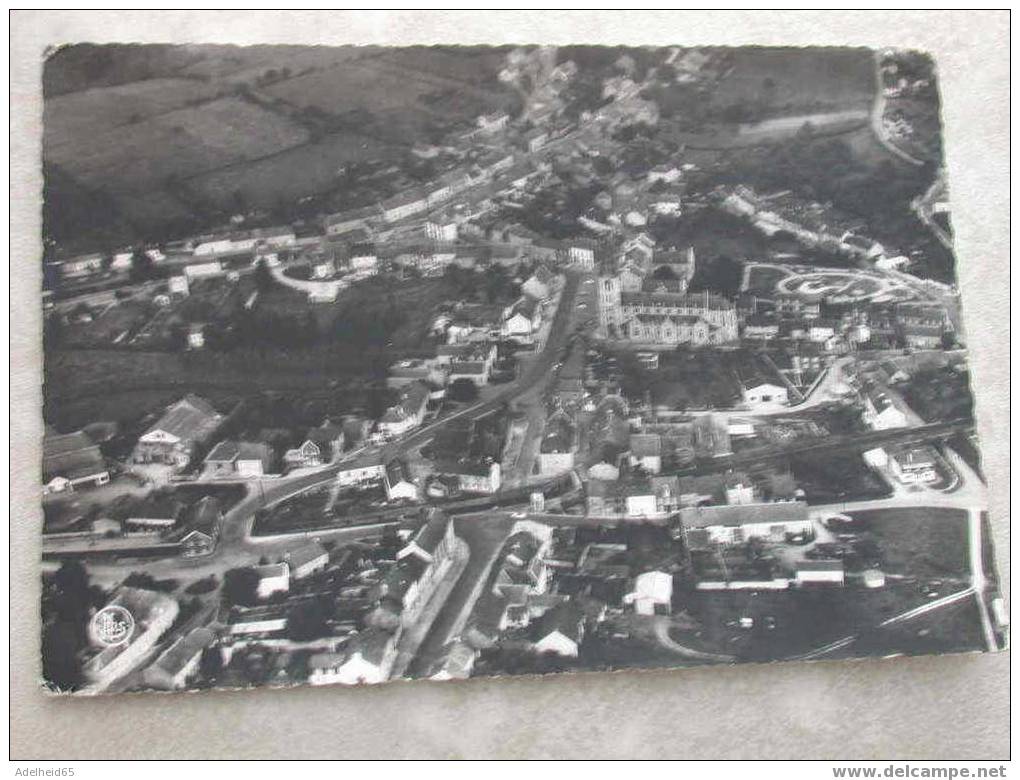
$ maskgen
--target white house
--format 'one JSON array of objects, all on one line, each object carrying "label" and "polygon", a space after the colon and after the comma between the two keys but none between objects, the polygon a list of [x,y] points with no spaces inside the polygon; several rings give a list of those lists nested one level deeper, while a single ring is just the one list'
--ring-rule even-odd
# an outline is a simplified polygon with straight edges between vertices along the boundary
[{"label": "white house", "polygon": [[653,517],[657,515],[659,511],[657,502],[654,493],[642,493],[638,494],[626,495],[626,512],[628,517]]},{"label": "white house", "polygon": [[110,264],[110,269],[116,271],[125,271],[130,270],[133,264],[133,252],[132,250],[115,253]]},{"label": "white house", "polygon": [[663,182],[669,184],[677,182],[682,176],[682,169],[674,165],[666,163],[653,167],[646,176],[648,183]]},{"label": "white house", "polygon": [[338,653],[320,653],[310,656],[308,664],[309,670],[309,683],[313,685],[340,684],[351,685],[380,683],[388,678],[395,656],[395,636],[379,628],[369,628],[357,635]]},{"label": "white house", "polygon": [[787,534],[811,534],[813,526],[806,504],[802,502],[787,501],[767,503],[707,506],[684,508],[680,510],[681,525],[688,534],[692,529],[705,529],[711,541],[722,544],[741,544],[752,538],[768,539],[782,542]]},{"label": "white house", "polygon": [[324,258],[314,262],[311,266],[311,270],[310,275],[312,279],[325,279],[331,277],[335,274],[335,266],[333,260]]},{"label": "white house", "polygon": [[755,503],[755,493],[753,484],[745,484],[738,482],[737,484],[725,487],[726,504],[730,505],[749,505]]},{"label": "white house", "polygon": [[905,266],[909,265],[910,261],[909,257],[902,255],[890,256],[884,255],[876,259],[875,264],[877,269],[884,270],[897,270]]},{"label": "white house", "polygon": [[290,571],[288,563],[278,563],[255,567],[255,570],[259,577],[256,594],[259,599],[266,599],[276,593],[284,593],[289,590],[290,578]]},{"label": "white house", "polygon": [[867,464],[873,468],[882,469],[888,465],[889,461],[888,454],[885,449],[881,447],[866,450],[863,454],[863,458]]},{"label": "white house", "polygon": [[536,639],[533,645],[534,651],[540,653],[549,652],[568,657],[576,657],[584,634],[584,616],[579,606],[573,601],[566,601],[554,607],[543,615],[537,624]]},{"label": "white house", "polygon": [[193,252],[195,256],[203,256],[229,252],[233,250],[234,246],[232,241],[227,238],[219,239],[204,241],[195,246]]},{"label": "white house", "polygon": [[242,609],[228,619],[230,635],[244,635],[269,634],[281,631],[286,628],[287,620],[285,605],[270,605],[262,607]]},{"label": "white house", "polygon": [[641,574],[636,578],[634,591],[628,594],[624,598],[625,603],[633,604],[637,613],[643,615],[653,615],[658,611],[664,611],[668,613],[671,607],[672,597],[673,578],[669,573],[658,571],[652,571]]},{"label": "white house", "polygon": [[43,439],[43,494],[68,491],[83,486],[100,486],[110,482],[110,474],[104,458],[98,445],[83,431],[66,434],[46,434]]},{"label": "white house", "polygon": [[931,450],[925,447],[917,447],[893,454],[890,460],[890,467],[901,483],[908,484],[930,483],[937,481],[939,477],[934,456]]},{"label": "white house", "polygon": [[371,458],[370,462],[359,465],[346,465],[337,472],[336,481],[341,486],[350,486],[383,479],[385,470],[381,462],[376,458]]},{"label": "white house", "polygon": [[523,295],[510,309],[505,318],[501,327],[502,336],[511,337],[529,337],[540,328],[542,318],[541,305],[534,299]]},{"label": "white house", "polygon": [[104,262],[102,255],[96,253],[77,257],[62,261],[57,263],[61,277],[67,279],[79,278],[89,276],[102,270]]},{"label": "white house", "polygon": [[254,245],[271,247],[276,248],[284,248],[293,246],[296,242],[296,235],[293,229],[289,227],[270,227],[268,228],[261,228],[253,230],[250,237]]},{"label": "white house", "polygon": [[681,214],[682,210],[682,203],[680,197],[661,196],[650,204],[653,212],[658,215],[663,216],[677,216]]},{"label": "white house", "polygon": [[404,463],[398,459],[394,459],[387,466],[384,473],[384,484],[388,500],[393,501],[401,499],[418,500],[418,487],[409,476],[408,471]]},{"label": "white house", "polygon": [[373,252],[359,250],[352,252],[349,262],[352,271],[369,272],[378,270],[378,256]]},{"label": "white house", "polygon": [[168,282],[168,290],[170,295],[186,297],[190,294],[189,278],[185,275],[171,276]]},{"label": "white house", "polygon": [[273,454],[271,447],[267,443],[225,440],[218,443],[205,458],[206,473],[212,476],[231,476],[236,475],[243,478],[256,478],[267,474],[272,466]]},{"label": "white house", "polygon": [[795,580],[798,585],[823,584],[833,584],[842,586],[844,582],[844,565],[842,560],[802,560],[795,563]]},{"label": "white house", "polygon": [[766,382],[757,382],[744,387],[742,393],[744,403],[753,408],[769,405],[787,405],[789,401],[787,388]]},{"label": "white house", "polygon": [[647,219],[645,215],[635,210],[628,211],[624,217],[624,222],[631,227],[642,227],[647,224]]},{"label": "white house", "polygon": [[209,262],[189,265],[185,267],[184,272],[189,280],[193,280],[199,278],[206,278],[224,274],[221,264],[218,260]]},{"label": "white house", "polygon": [[131,460],[137,463],[165,463],[180,467],[187,465],[196,446],[209,438],[223,419],[209,402],[195,395],[189,395],[167,407],[165,414],[139,438]]},{"label": "white house", "polygon": [[389,408],[379,422],[377,428],[380,434],[386,437],[392,437],[401,435],[421,425],[424,419],[429,397],[429,388],[421,382],[414,382],[403,389],[400,401],[395,405]]},{"label": "white house", "polygon": [[907,421],[905,413],[895,406],[886,394],[879,392],[868,392],[864,398],[864,409],[862,418],[867,425],[875,430],[886,430],[897,428],[906,427]]},{"label": "white house", "polygon": [[187,337],[187,343],[188,349],[201,349],[205,346],[204,325],[200,323],[192,323],[189,327]]},{"label": "white house", "polygon": [[477,126],[484,132],[494,132],[506,128],[510,118],[508,114],[504,112],[495,112],[490,114],[480,115],[476,120]]}]

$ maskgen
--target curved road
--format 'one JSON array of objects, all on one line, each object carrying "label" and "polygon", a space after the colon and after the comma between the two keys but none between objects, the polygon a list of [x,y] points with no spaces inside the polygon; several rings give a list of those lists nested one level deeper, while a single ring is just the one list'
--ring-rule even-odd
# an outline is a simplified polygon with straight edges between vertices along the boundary
[{"label": "curved road", "polygon": [[[250,537],[255,514],[258,510],[305,491],[331,483],[339,471],[380,461],[386,462],[427,442],[444,425],[461,416],[476,420],[551,378],[554,366],[570,339],[575,297],[581,280],[580,274],[568,270],[565,283],[543,350],[535,356],[518,378],[504,386],[495,396],[449,415],[386,445],[368,447],[329,466],[295,477],[249,483],[246,496],[227,512],[222,523],[219,543],[212,554],[196,559],[175,558],[146,561],[135,559],[115,563],[89,562],[89,570],[97,580],[117,581],[130,571],[144,571],[158,577],[185,576],[197,578],[213,574],[220,574],[227,569],[251,564],[263,556],[271,557],[285,551],[304,538],[299,535],[283,540],[258,540]],[[387,523],[370,526],[356,526],[315,532],[316,536],[329,538],[341,543],[380,533]]]}]

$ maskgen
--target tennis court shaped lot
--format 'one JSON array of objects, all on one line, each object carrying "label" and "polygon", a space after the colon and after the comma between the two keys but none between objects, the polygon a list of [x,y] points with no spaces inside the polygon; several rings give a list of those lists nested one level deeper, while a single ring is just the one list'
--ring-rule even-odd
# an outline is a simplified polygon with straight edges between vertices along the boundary
[{"label": "tennis court shaped lot", "polygon": [[745,268],[742,289],[764,297],[793,295],[807,301],[818,301],[822,300],[854,302],[895,302],[913,300],[917,295],[908,285],[895,278],[878,273],[863,270],[841,269],[807,266],[789,266],[766,263],[750,263]]}]

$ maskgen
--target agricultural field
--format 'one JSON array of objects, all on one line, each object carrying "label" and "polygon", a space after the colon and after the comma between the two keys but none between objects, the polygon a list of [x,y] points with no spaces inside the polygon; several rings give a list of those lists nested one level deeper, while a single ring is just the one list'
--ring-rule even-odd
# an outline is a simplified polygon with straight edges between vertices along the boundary
[{"label": "agricultural field", "polygon": [[884,571],[922,578],[965,578],[968,573],[968,553],[967,514],[965,510],[945,508],[912,508],[848,511],[861,529],[861,538],[872,538],[880,548]]},{"label": "agricultural field", "polygon": [[[469,125],[482,113],[515,105],[517,94],[495,80],[505,54],[491,49],[449,49],[389,50],[376,47],[200,46],[170,47],[69,46],[47,61],[44,77],[47,98],[44,109],[45,233],[65,252],[115,248],[142,240],[162,240],[210,228],[238,211],[281,208],[313,196],[334,196],[340,184],[355,189],[337,176],[340,168],[356,162],[399,163],[409,146],[426,139],[438,141],[453,128]],[[341,208],[361,203],[331,203],[325,205]],[[425,68],[416,63],[415,56],[425,57]]]},{"label": "agricultural field", "polygon": [[307,132],[299,125],[240,98],[222,98],[213,101],[164,113],[134,124],[115,126],[102,133],[77,135],[73,143],[44,146],[44,156],[87,186],[104,187],[114,191],[137,190],[161,186],[168,177],[184,177],[239,162],[267,156],[304,143],[308,138]]},{"label": "agricultural field", "polygon": [[336,117],[356,119],[359,126],[367,124],[375,134],[391,143],[411,145],[423,138],[440,139],[443,131],[473,122],[475,117],[500,106],[499,93],[489,94],[474,91],[459,80],[390,62],[384,57],[367,57],[347,64],[340,69],[317,70],[265,87],[266,94],[299,110],[312,110]]},{"label": "agricultural field", "polygon": [[233,203],[238,193],[246,206],[253,208],[272,208],[281,203],[289,204],[307,196],[327,193],[340,185],[338,170],[349,163],[376,160],[394,160],[403,149],[384,142],[378,135],[358,132],[352,129],[331,134],[321,139],[260,159],[206,173],[201,173],[186,180],[187,187],[210,201],[221,204]]},{"label": "agricultural field", "polygon": [[[876,627],[881,622],[927,602],[914,583],[888,581],[885,587],[873,590],[855,587],[837,588],[809,588],[780,591],[695,592],[679,598],[686,614],[694,620],[693,631],[677,627],[670,630],[670,636],[680,644],[703,650],[731,654],[744,661],[763,661],[787,658],[815,649],[848,635],[861,634],[863,642],[899,640],[886,652],[905,652],[908,638]],[[740,627],[740,618],[749,618],[754,622],[750,628]],[[852,656],[865,648],[851,647],[846,653]],[[937,621],[942,614],[941,610],[933,615]]]},{"label": "agricultural field", "polygon": [[107,307],[93,310],[92,321],[72,324],[65,327],[64,345],[74,347],[95,347],[125,344],[148,322],[156,315],[157,309],[151,302],[144,300],[127,300]]},{"label": "agricultural field", "polygon": [[162,78],[102,88],[90,89],[46,99],[43,109],[43,144],[49,155],[64,146],[80,144],[84,138],[98,136],[123,126],[138,125],[159,115],[169,113],[196,103],[205,102],[217,96],[217,87],[198,80],[174,78]]},{"label": "agricultural field", "polygon": [[954,603],[913,619],[864,633],[852,647],[856,655],[886,656],[896,653],[905,653],[909,655],[936,654],[975,651],[986,647],[977,601],[971,598]]},{"label": "agricultural field", "polygon": [[870,50],[862,48],[769,48],[747,47],[728,50],[726,54],[730,69],[712,90],[712,104],[721,107],[737,104],[752,104],[763,102],[771,114],[776,116],[811,111],[827,111],[869,108],[875,91],[874,60]]}]

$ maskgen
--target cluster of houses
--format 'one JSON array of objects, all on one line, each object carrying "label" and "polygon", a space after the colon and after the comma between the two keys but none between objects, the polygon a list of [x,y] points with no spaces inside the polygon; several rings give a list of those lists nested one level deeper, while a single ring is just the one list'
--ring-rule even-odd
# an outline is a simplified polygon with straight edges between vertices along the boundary
[{"label": "cluster of houses", "polygon": [[[506,307],[468,304],[458,305],[451,311],[436,318],[431,327],[431,333],[445,338],[446,342],[437,346],[435,356],[431,358],[404,359],[390,366],[387,382],[389,387],[407,392],[406,388],[414,384],[424,384],[434,398],[443,396],[445,387],[460,380],[467,380],[480,387],[488,384],[494,372],[498,355],[497,341],[501,340],[523,345],[532,344],[540,331],[545,307],[560,284],[560,279],[540,265],[523,284],[521,297]],[[404,398],[380,423],[380,429],[388,436],[399,435],[422,423],[417,411],[418,398],[414,395],[410,404],[416,408],[408,409]]]},{"label": "cluster of houses", "polygon": [[747,219],[754,227],[766,235],[787,234],[806,246],[819,248],[856,260],[865,260],[884,270],[897,269],[909,264],[909,258],[875,240],[860,234],[861,223],[841,216],[830,207],[800,198],[789,192],[761,195],[743,184],[723,190],[717,193],[721,208],[728,213]]},{"label": "cluster of houses", "polygon": [[[223,644],[225,651],[232,655],[251,642],[261,642],[286,633],[289,616],[288,599],[286,595],[292,579],[303,579],[318,571],[338,571],[339,588],[334,587],[336,609],[335,630],[326,645],[308,658],[308,682],[314,685],[376,683],[385,681],[393,674],[400,644],[406,633],[425,617],[429,602],[455,563],[461,543],[455,535],[453,522],[441,513],[433,512],[427,521],[396,554],[395,560],[381,565],[368,562],[353,567],[344,565],[350,560],[350,550],[343,551],[335,558],[320,547],[305,554],[293,551],[289,562],[259,568],[260,583],[266,579],[272,584],[263,591],[276,602],[267,606],[231,609],[223,620],[228,637]],[[350,613],[358,613],[360,628],[353,628]],[[296,559],[304,562],[304,568],[295,568]]]},{"label": "cluster of houses", "polygon": [[[435,511],[398,551],[393,561],[373,561],[351,547],[329,551],[314,539],[286,553],[281,561],[253,566],[255,602],[245,606],[226,604],[213,621],[173,634],[180,607],[174,596],[146,589],[121,586],[106,606],[128,608],[137,626],[127,642],[92,653],[83,668],[91,690],[99,691],[132,672],[139,672],[142,687],[170,690],[186,688],[202,677],[201,661],[206,653],[219,654],[218,669],[230,663],[233,657],[256,647],[274,647],[287,638],[290,617],[308,598],[328,592],[336,608],[327,621],[326,637],[308,642],[314,651],[308,660],[308,681],[313,684],[353,684],[383,682],[393,673],[398,647],[405,633],[424,617],[429,602],[461,553],[451,519]],[[437,679],[447,679],[454,664],[446,662],[447,673]]]},{"label": "cluster of houses", "polygon": [[586,635],[612,616],[629,611],[644,616],[672,613],[673,575],[670,571],[646,568],[632,558],[638,538],[622,531],[601,532],[573,527],[553,527],[526,520],[516,522],[497,559],[485,591],[478,600],[461,638],[475,653],[496,648],[526,651],[538,655],[551,654],[562,659],[578,658]]},{"label": "cluster of houses", "polygon": [[955,339],[954,328],[945,307],[934,303],[910,302],[888,303],[842,303],[822,298],[810,300],[796,295],[776,293],[767,300],[746,292],[737,299],[737,309],[741,339],[753,344],[791,348],[797,353],[813,353],[825,359],[859,349],[886,349],[904,347],[922,350],[939,349]]},{"label": "cluster of houses", "polygon": [[122,249],[109,254],[95,253],[50,261],[48,271],[54,280],[60,282],[73,282],[95,277],[105,272],[124,275],[133,268],[136,253],[144,254],[150,263],[157,266],[171,260],[176,264],[187,263],[181,271],[190,279],[225,273],[220,259],[241,255],[275,258],[279,251],[293,248],[298,244],[295,232],[289,225],[247,230],[237,230],[219,234],[202,235],[171,243],[162,248],[150,247]]}]

